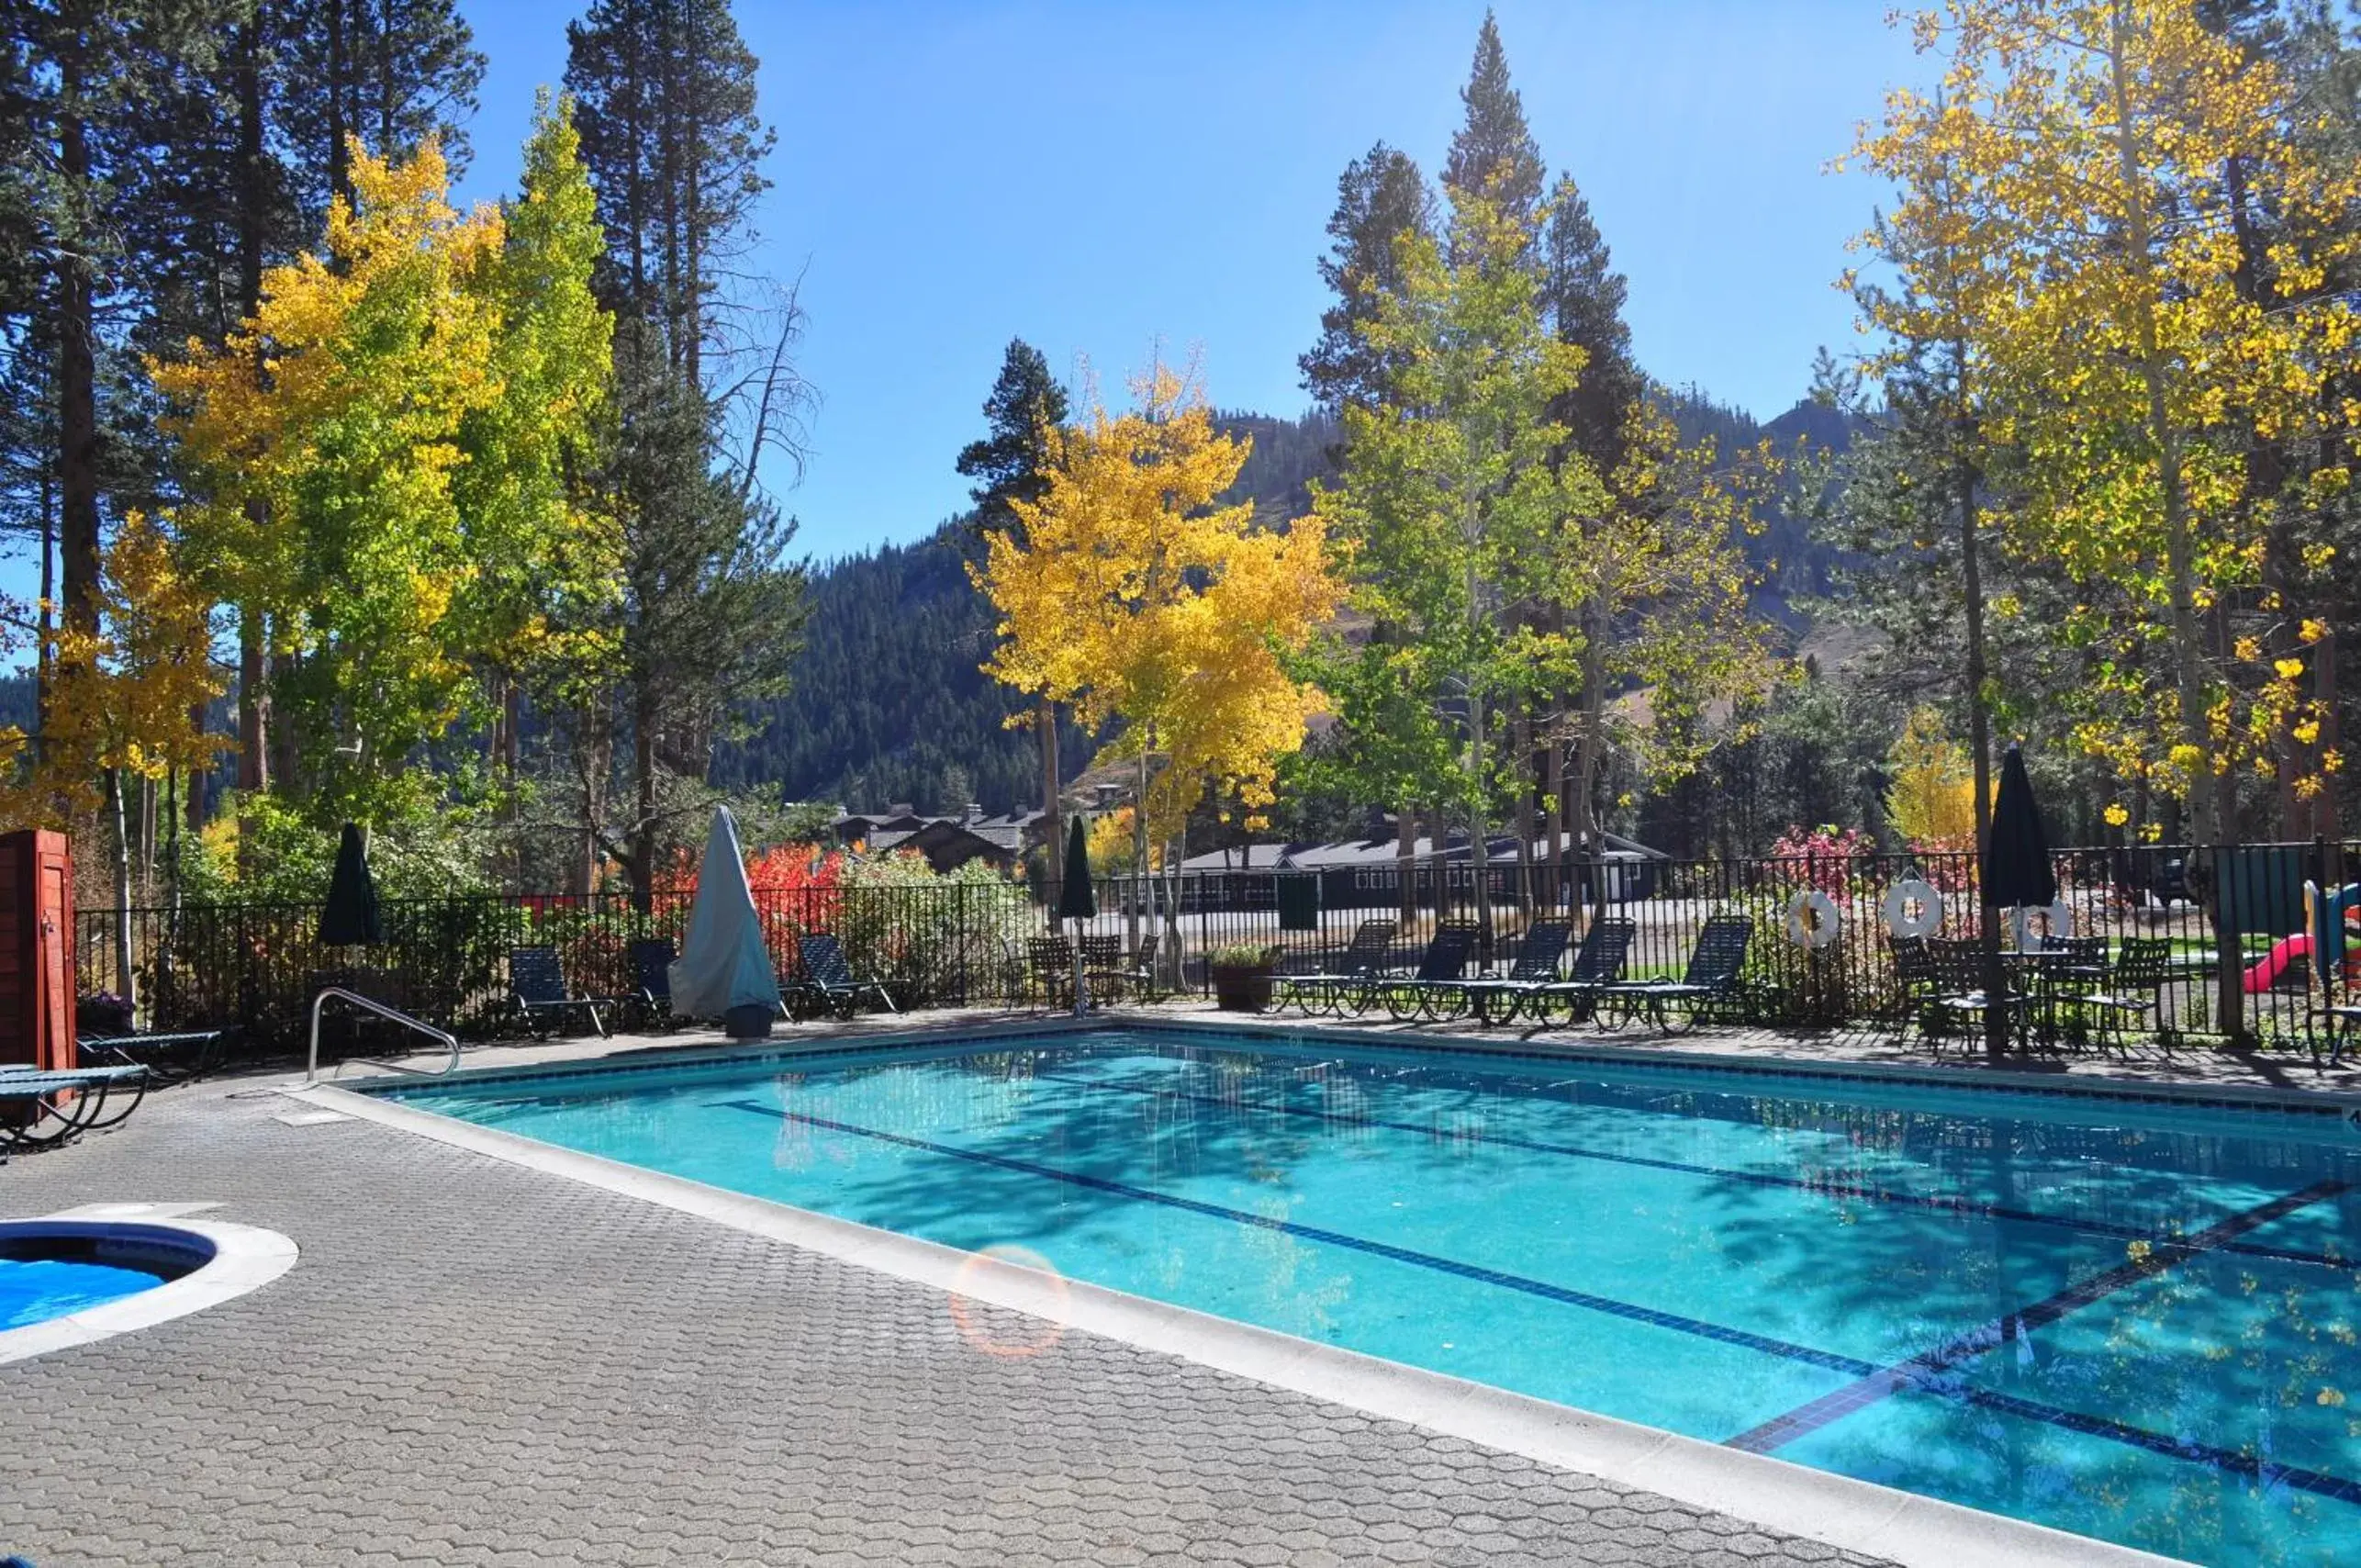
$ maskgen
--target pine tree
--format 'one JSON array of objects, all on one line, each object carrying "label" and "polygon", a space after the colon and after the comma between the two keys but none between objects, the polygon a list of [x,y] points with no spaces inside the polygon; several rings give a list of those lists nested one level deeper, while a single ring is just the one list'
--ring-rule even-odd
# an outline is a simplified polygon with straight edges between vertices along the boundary
[{"label": "pine tree", "polygon": [[292,0],[273,10],[274,70],[272,136],[298,151],[291,164],[299,178],[303,209],[300,232],[316,232],[330,198],[352,196],[350,146],[353,140],[380,159],[404,161],[433,137],[454,174],[464,171],[469,151],[463,125],[474,111],[486,63],[454,0]]},{"label": "pine tree", "polygon": [[607,286],[613,309],[655,322],[665,361],[694,385],[705,386],[704,357],[713,344],[716,268],[751,245],[753,206],[770,184],[760,170],[777,138],[756,113],[756,61],[741,38],[725,0],[594,0],[584,18],[569,25],[565,87],[579,105],[585,151],[610,241]]},{"label": "pine tree", "polygon": [[1647,391],[1646,379],[1632,358],[1630,333],[1622,314],[1628,292],[1624,276],[1613,270],[1610,253],[1572,175],[1561,175],[1552,190],[1542,259],[1545,270],[1544,300],[1559,341],[1583,348],[1585,356],[1578,383],[1554,413],[1572,433],[1574,444],[1602,475],[1611,474],[1626,456],[1631,411]]},{"label": "pine tree", "polygon": [[1400,289],[1402,274],[1398,248],[1403,237],[1429,235],[1433,226],[1433,203],[1417,165],[1406,154],[1380,141],[1346,169],[1338,182],[1338,202],[1326,228],[1334,244],[1319,263],[1320,274],[1336,297],[1322,316],[1320,341],[1298,360],[1304,387],[1332,414],[1353,403],[1371,407],[1383,400],[1389,367],[1362,330],[1376,314],[1380,296]]},{"label": "pine tree", "polygon": [[[752,207],[768,183],[760,168],[776,138],[756,114],[755,60],[741,39],[725,0],[594,0],[585,17],[569,25],[566,78],[605,239],[599,291],[616,318],[617,414],[600,472],[592,477],[621,537],[624,568],[615,622],[620,687],[585,708],[572,726],[585,840],[625,865],[635,898],[648,898],[660,855],[688,807],[683,786],[703,786],[718,739],[742,705],[785,690],[804,618],[802,574],[785,556],[795,526],[761,492],[755,475],[767,421],[758,413],[744,450],[731,461],[722,438],[733,398],[752,386],[758,409],[800,391],[785,353],[799,319],[790,297],[755,370],[740,375],[732,356],[744,349],[745,314],[722,294],[726,263],[752,245]],[[621,829],[607,825],[602,796],[615,736],[629,736],[632,807]]]},{"label": "pine tree", "polygon": [[1505,221],[1532,230],[1539,208],[1546,173],[1539,149],[1526,121],[1519,95],[1513,86],[1495,19],[1489,9],[1482,27],[1468,84],[1460,93],[1466,118],[1451,143],[1443,173],[1444,186],[1454,192],[1488,200]]},{"label": "pine tree", "polygon": [[[1012,503],[1037,507],[1050,489],[1049,473],[1070,408],[1066,390],[1052,378],[1045,355],[1021,339],[1013,339],[984,409],[990,435],[963,448],[956,462],[958,473],[982,481],[970,492],[976,503],[970,533],[980,542],[995,532],[1022,533],[1023,524]],[[1060,792],[1061,782],[1056,700],[1046,691],[1037,695],[1032,718],[1041,758],[1041,788],[1051,880],[1061,880],[1064,846]]]}]

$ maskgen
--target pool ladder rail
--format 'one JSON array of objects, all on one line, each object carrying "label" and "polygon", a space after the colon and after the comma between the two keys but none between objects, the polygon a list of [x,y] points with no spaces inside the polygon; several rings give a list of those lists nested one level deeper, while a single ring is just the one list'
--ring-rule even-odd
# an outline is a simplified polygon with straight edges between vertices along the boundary
[{"label": "pool ladder rail", "polygon": [[317,994],[311,1007],[306,1085],[316,1081],[321,1015],[324,1004],[331,999],[341,1000],[367,1013],[420,1034],[448,1047],[448,1060],[440,1068],[421,1068],[372,1058],[349,1058],[388,1070],[431,1076],[442,1075],[459,1067],[461,1047],[457,1036],[347,988],[329,985]]}]

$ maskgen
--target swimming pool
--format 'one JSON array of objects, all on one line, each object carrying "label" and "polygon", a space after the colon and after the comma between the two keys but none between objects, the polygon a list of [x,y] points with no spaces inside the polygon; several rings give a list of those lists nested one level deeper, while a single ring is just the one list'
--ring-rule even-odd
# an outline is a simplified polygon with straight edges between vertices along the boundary
[{"label": "swimming pool", "polygon": [[961,1248],[1023,1247],[1072,1277],[1674,1431],[2209,1563],[2352,1562],[2361,1539],[2361,1139],[2333,1117],[1578,1058],[1373,1049],[1326,1040],[1110,1029],[934,1047],[402,1086],[392,1097],[474,1123]]},{"label": "swimming pool", "polygon": [[0,1243],[0,1332],[80,1312],[158,1286],[171,1277],[161,1270],[95,1260],[87,1242],[45,1238],[11,1245]]}]

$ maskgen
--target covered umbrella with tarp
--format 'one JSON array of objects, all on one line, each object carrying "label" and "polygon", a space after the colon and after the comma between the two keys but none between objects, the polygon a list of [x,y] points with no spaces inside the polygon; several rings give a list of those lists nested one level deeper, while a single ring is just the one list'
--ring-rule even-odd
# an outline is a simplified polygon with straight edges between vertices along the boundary
[{"label": "covered umbrella with tarp", "polygon": [[668,970],[671,1007],[684,1016],[724,1018],[732,1038],[763,1038],[781,1009],[776,971],[766,944],[744,868],[733,818],[726,807],[717,807],[711,819],[684,946]]},{"label": "covered umbrella with tarp", "polygon": [[379,946],[385,941],[378,899],[368,865],[362,831],[356,823],[345,823],[316,940],[323,946]]},{"label": "covered umbrella with tarp", "polygon": [[[1059,919],[1080,922],[1094,920],[1098,913],[1089,865],[1086,833],[1082,817],[1079,813],[1072,818],[1057,913]],[[1086,979],[1080,953],[1080,929],[1076,930],[1074,945],[1075,963],[1074,1013],[1079,1016],[1089,1010]]]}]

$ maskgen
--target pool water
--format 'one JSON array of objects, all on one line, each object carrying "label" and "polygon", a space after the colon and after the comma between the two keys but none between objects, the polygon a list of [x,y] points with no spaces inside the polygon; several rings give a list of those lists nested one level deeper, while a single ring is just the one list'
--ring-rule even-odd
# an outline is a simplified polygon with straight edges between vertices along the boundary
[{"label": "pool water", "polygon": [[163,1282],[163,1275],[150,1271],[65,1258],[0,1258],[0,1332],[82,1311],[154,1287]]},{"label": "pool water", "polygon": [[399,1099],[476,1123],[965,1249],[1023,1247],[1069,1276],[1577,1406],[2172,1555],[2220,1564],[2361,1562],[2361,1137],[2329,1118],[1571,1059],[1380,1050],[1117,1029],[896,1057],[872,1054],[401,1088]]}]

